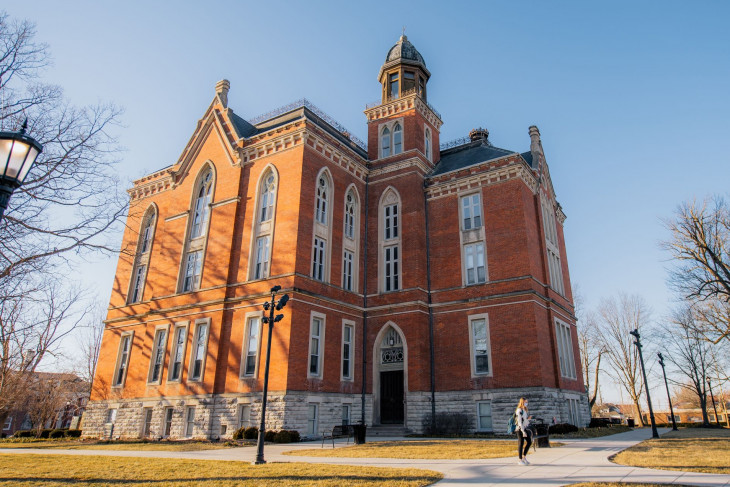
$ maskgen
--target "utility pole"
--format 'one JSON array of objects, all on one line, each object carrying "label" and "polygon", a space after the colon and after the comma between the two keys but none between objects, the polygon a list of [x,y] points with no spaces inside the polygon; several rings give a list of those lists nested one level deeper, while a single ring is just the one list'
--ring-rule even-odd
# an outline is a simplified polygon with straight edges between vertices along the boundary
[{"label": "utility pole", "polygon": [[669,392],[664,360],[662,354],[658,353],[659,360],[659,364],[661,365],[663,371],[663,375],[669,403],[671,419],[672,419],[673,431],[677,431],[675,416],[673,412],[673,409],[670,392]]},{"label": "utility pole", "polygon": [[652,438],[659,438],[658,432],[656,426],[650,395],[646,372],[643,359],[642,346],[640,342],[640,335],[637,328],[629,333],[635,337],[636,341],[634,343],[638,349],[641,367],[644,381],[644,385],[646,392],[650,416],[650,420],[652,429]]}]

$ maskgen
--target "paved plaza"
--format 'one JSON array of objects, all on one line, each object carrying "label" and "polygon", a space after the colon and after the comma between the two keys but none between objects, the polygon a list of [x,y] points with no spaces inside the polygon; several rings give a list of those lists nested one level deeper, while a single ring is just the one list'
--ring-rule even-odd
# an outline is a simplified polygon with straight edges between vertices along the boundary
[{"label": "paved plaza", "polygon": [[[559,440],[565,445],[559,448],[539,449],[528,456],[531,466],[517,465],[517,457],[481,460],[424,460],[377,458],[332,458],[283,455],[282,452],[319,446],[318,442],[308,442],[296,444],[272,444],[266,446],[265,456],[268,462],[301,462],[405,468],[409,467],[435,470],[443,473],[445,478],[436,484],[452,487],[481,485],[486,486],[498,485],[525,486],[538,485],[557,486],[580,482],[595,481],[618,482],[644,482],[709,486],[730,486],[730,475],[721,475],[651,469],[617,465],[607,460],[610,456],[650,437],[651,431],[647,428],[601,438],[584,440]],[[191,452],[70,450],[42,449],[0,449],[0,453],[23,454],[31,453],[44,454],[95,455],[161,458],[182,458],[204,460],[233,460],[250,462],[255,457],[255,447]],[[405,440],[409,438],[384,438],[376,441]],[[347,446],[344,441],[339,441],[337,447]],[[660,429],[661,434],[669,429]]]}]

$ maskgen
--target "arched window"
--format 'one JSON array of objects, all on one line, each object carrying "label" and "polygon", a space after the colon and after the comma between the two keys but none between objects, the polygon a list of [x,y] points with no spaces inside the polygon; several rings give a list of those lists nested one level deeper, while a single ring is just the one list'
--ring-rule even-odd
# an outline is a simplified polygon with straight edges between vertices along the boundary
[{"label": "arched window", "polygon": [[269,220],[272,218],[272,214],[275,192],[275,178],[273,173],[269,172],[262,181],[260,213],[260,222],[264,222]]},{"label": "arched window", "polygon": [[180,292],[188,292],[197,290],[200,286],[204,257],[204,253],[209,223],[214,180],[212,167],[208,166],[202,171],[194,190],[194,198],[192,202],[191,215],[189,226],[188,237],[185,243],[185,251],[181,267]]},{"label": "arched window", "polygon": [[432,160],[432,156],[431,151],[432,153],[431,144],[431,132],[429,128],[425,128],[424,145],[426,158],[430,161]]},{"label": "arched window", "polygon": [[400,213],[401,200],[395,189],[390,188],[384,192],[379,205],[379,243],[380,255],[379,259],[380,265],[380,286],[381,292],[390,292],[402,289],[402,281],[401,272],[403,259],[402,254],[402,243]]},{"label": "arched window", "polygon": [[272,166],[265,170],[260,178],[257,207],[258,209],[257,218],[253,223],[253,227],[250,256],[252,256],[250,263],[249,279],[263,279],[270,276],[270,261],[275,225],[275,209],[278,177],[275,168]]},{"label": "arched window", "polygon": [[128,297],[128,303],[134,303],[142,301],[147,272],[149,267],[150,253],[152,245],[155,225],[156,221],[156,210],[154,205],[147,210],[142,221],[131,279]]},{"label": "arched window", "polygon": [[402,152],[402,130],[400,124],[396,123],[393,129],[393,154],[398,154]]},{"label": "arched window", "polygon": [[344,230],[343,249],[342,286],[346,291],[357,291],[357,283],[359,272],[358,266],[359,260],[359,230],[358,226],[359,210],[357,191],[353,185],[347,192],[345,198]]},{"label": "arched window", "polygon": [[313,230],[312,251],[312,278],[325,282],[329,282],[330,257],[331,241],[331,234],[332,226],[328,224],[331,220],[331,203],[333,195],[332,180],[327,170],[323,169],[318,175],[315,181],[316,187],[315,210],[315,222]]},{"label": "arched window", "polygon": [[201,180],[197,193],[193,208],[193,212],[192,225],[190,235],[191,239],[197,238],[201,236],[206,232],[209,215],[212,184],[212,171],[208,170]]},{"label": "arched window", "polygon": [[316,201],[315,216],[315,220],[323,225],[327,225],[328,221],[327,217],[329,185],[326,175],[322,174],[318,179],[317,186]]},{"label": "arched window", "polygon": [[391,133],[388,127],[385,127],[382,132],[381,139],[381,153],[382,151],[381,157],[387,157],[391,155],[391,143],[390,139]]}]

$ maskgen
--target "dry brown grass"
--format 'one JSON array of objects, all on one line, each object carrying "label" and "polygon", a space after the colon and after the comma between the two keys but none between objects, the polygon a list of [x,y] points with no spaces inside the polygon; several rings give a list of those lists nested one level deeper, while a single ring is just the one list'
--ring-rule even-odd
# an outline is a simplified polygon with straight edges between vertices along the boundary
[{"label": "dry brown grass", "polygon": [[691,428],[685,428],[678,431],[665,434],[660,438],[647,440],[612,457],[614,462],[625,465],[663,469],[722,474],[730,474],[730,429]]},{"label": "dry brown grass", "polygon": [[31,448],[54,449],[89,450],[126,451],[198,451],[220,449],[229,447],[230,445],[223,443],[216,443],[197,441],[174,442],[170,441],[153,442],[131,441],[115,441],[111,442],[88,440],[50,440],[48,441],[42,441],[22,442],[12,441],[0,442],[0,448],[26,449]]},{"label": "dry brown grass", "polygon": [[234,487],[273,485],[279,487],[306,486],[340,487],[345,485],[363,487],[413,487],[429,485],[443,478],[440,473],[426,470],[365,467],[293,463],[277,463],[255,466],[243,462],[223,461],[201,461],[181,459],[54,455],[9,454],[0,456],[0,487],[34,486],[57,487],[69,485],[131,487],[149,486],[162,487]]},{"label": "dry brown grass", "polygon": [[289,451],[283,453],[287,455],[321,457],[373,458],[424,459],[483,459],[516,456],[516,441],[500,440],[450,440],[416,441],[400,441],[376,442],[337,448],[321,448]]},{"label": "dry brown grass", "polygon": [[561,434],[551,434],[549,438],[567,439],[596,438],[631,431],[634,429],[627,426],[619,425],[608,427],[581,428],[576,432]]}]

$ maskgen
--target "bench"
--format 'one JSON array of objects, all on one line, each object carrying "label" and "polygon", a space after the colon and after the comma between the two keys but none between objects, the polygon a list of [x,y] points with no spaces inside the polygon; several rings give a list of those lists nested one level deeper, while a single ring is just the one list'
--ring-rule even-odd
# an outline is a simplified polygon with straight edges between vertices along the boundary
[{"label": "bench", "polygon": [[349,445],[349,440],[352,435],[352,427],[349,425],[337,425],[332,428],[331,433],[323,432],[322,437],[322,448],[324,445],[324,441],[327,439],[332,439],[332,443],[333,449],[335,445],[334,442],[335,438],[340,438],[347,437],[347,442]]}]

